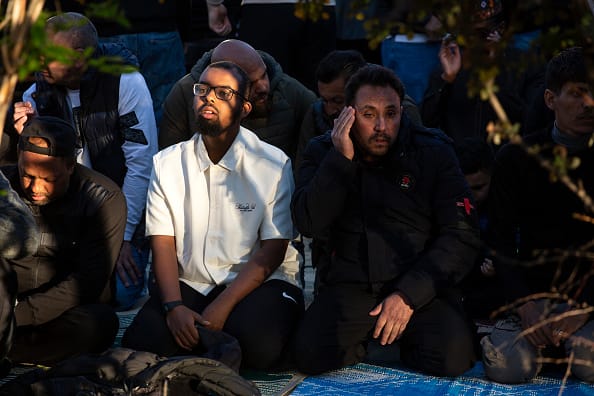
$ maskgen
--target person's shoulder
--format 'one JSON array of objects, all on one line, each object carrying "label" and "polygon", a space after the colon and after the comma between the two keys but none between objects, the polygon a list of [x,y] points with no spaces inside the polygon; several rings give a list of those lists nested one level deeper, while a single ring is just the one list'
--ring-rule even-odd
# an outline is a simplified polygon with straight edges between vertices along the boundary
[{"label": "person's shoulder", "polygon": [[192,67],[189,74],[194,81],[198,81],[202,73],[211,62],[211,59],[213,51],[212,49],[203,54]]},{"label": "person's shoulder", "polygon": [[545,128],[525,135],[521,140],[524,145],[517,144],[514,142],[509,142],[503,145],[497,153],[496,157],[499,162],[504,161],[518,160],[518,158],[522,158],[528,156],[527,148],[549,145],[553,142],[550,128]]},{"label": "person's shoulder", "polygon": [[10,184],[14,184],[14,183],[18,178],[18,168],[16,164],[12,164],[8,165],[5,165],[0,167],[0,174],[3,174],[3,177],[0,177],[0,181],[3,185],[0,185],[0,191],[4,186],[4,181],[8,181]]},{"label": "person's shoulder", "polygon": [[296,79],[281,71],[277,77],[277,83],[273,87],[271,91],[279,93],[284,97],[288,99],[302,100],[307,102],[312,103],[316,100],[316,96],[314,92],[313,92]]},{"label": "person's shoulder", "polygon": [[329,148],[333,146],[333,144],[331,134],[332,132],[333,131],[329,130],[324,133],[320,135],[313,137],[310,141],[311,144],[317,146]]},{"label": "person's shoulder", "polygon": [[281,149],[263,141],[252,131],[242,126],[239,133],[239,140],[245,147],[250,156],[257,161],[265,161],[276,166],[283,166],[289,159],[288,157]]},{"label": "person's shoulder", "polygon": [[[191,73],[188,73],[178,80],[174,85],[177,86],[186,87],[190,87],[197,81]],[[187,92],[189,92],[193,95],[191,89]]]},{"label": "person's shoulder", "polygon": [[523,137],[523,141],[527,146],[531,146],[544,144],[552,142],[552,127],[546,127],[548,128],[541,129],[527,134]]},{"label": "person's shoulder", "polygon": [[146,82],[142,74],[138,71],[133,71],[129,73],[125,73],[121,74],[120,79],[120,86],[122,90],[133,90],[140,85],[146,86]]},{"label": "person's shoulder", "polygon": [[193,135],[189,140],[183,141],[172,145],[167,147],[156,153],[153,157],[156,163],[166,163],[170,161],[176,161],[176,159],[180,158],[182,154],[188,150],[192,150],[195,143],[196,135]]},{"label": "person's shoulder", "polygon": [[407,119],[404,125],[405,130],[408,131],[411,141],[417,148],[438,147],[452,147],[454,141],[441,130],[437,128],[431,128],[416,124]]},{"label": "person's shoulder", "polygon": [[129,65],[137,67],[141,66],[140,65],[137,56],[129,49],[123,44],[118,42],[111,42],[107,43],[99,43],[96,49],[95,56],[106,56],[110,57],[117,58],[122,65]]},{"label": "person's shoulder", "polygon": [[85,199],[82,201],[94,201],[99,205],[106,200],[115,196],[119,197],[124,202],[125,202],[123,194],[120,187],[116,183],[106,176],[94,170],[80,164],[76,164],[71,178],[71,182],[77,189],[78,194],[82,194]]},{"label": "person's shoulder", "polygon": [[333,146],[332,138],[331,135],[332,131],[328,130],[320,135],[314,137],[310,139],[305,148],[304,155],[311,158],[316,158],[320,159],[324,157]]}]

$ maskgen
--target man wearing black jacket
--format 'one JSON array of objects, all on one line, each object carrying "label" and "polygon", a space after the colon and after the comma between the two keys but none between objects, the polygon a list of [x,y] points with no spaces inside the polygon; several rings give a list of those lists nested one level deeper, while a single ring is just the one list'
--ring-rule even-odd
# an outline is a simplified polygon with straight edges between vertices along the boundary
[{"label": "man wearing black jacket", "polygon": [[[580,47],[562,51],[548,62],[544,102],[555,114],[555,124],[524,138],[525,149],[515,144],[507,144],[497,154],[493,171],[490,194],[490,242],[498,253],[497,272],[502,276],[506,297],[513,306],[508,315],[497,323],[493,332],[482,340],[484,366],[488,377],[499,382],[514,383],[529,381],[541,371],[541,356],[561,358],[572,355],[571,372],[583,381],[594,382],[593,360],[594,322],[590,314],[583,311],[583,306],[594,306],[594,288],[591,253],[594,230],[592,203],[588,204],[588,197],[594,196],[594,149],[591,144],[594,127],[594,103],[592,81],[589,81],[584,55]],[[568,166],[564,171],[551,171],[541,166],[541,161],[562,163],[562,157],[567,157],[568,162],[580,163],[577,167]],[[562,181],[568,180],[581,188],[579,194]],[[538,158],[529,153],[538,152]]]},{"label": "man wearing black jacket", "polygon": [[295,223],[302,234],[316,239],[322,246],[318,267],[319,289],[297,333],[295,351],[298,369],[306,373],[317,373],[356,363],[364,358],[366,345],[373,337],[383,345],[399,341],[402,361],[408,366],[434,375],[455,376],[470,368],[475,358],[471,332],[453,287],[471,268],[479,247],[477,216],[470,192],[461,172],[449,139],[439,131],[413,125],[402,111],[404,87],[391,70],[376,65],[368,65],[352,76],[345,89],[346,106],[337,119],[332,132],[313,139],[306,149],[298,174],[292,207]]},{"label": "man wearing black jacket", "polygon": [[32,212],[40,232],[40,239],[32,255],[6,260],[17,274],[18,286],[17,302],[14,310],[17,326],[13,344],[8,357],[16,362],[52,364],[68,357],[90,352],[100,352],[112,345],[119,326],[118,318],[112,306],[114,296],[113,273],[120,249],[126,222],[126,202],[121,190],[108,178],[75,162],[76,135],[72,125],[58,118],[49,116],[38,116],[26,124],[19,140],[18,164],[1,168],[11,185]]}]

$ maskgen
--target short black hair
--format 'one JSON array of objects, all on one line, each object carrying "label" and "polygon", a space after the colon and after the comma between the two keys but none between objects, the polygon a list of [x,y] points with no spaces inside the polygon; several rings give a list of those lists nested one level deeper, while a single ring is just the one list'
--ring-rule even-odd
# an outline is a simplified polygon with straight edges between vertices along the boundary
[{"label": "short black hair", "polygon": [[382,66],[374,64],[368,64],[360,69],[350,78],[345,87],[345,97],[347,105],[352,105],[354,101],[357,92],[362,86],[367,85],[382,87],[388,86],[394,89],[402,102],[405,93],[403,84],[392,70]]},{"label": "short black hair", "polygon": [[244,70],[241,67],[234,63],[229,61],[218,61],[208,65],[207,68],[217,68],[227,70],[233,74],[236,79],[238,83],[238,87],[237,91],[241,93],[245,97],[243,98],[248,98],[249,96],[250,81],[248,76]]},{"label": "short black hair", "polygon": [[473,174],[482,170],[490,175],[494,161],[494,152],[491,146],[486,142],[484,138],[473,136],[464,138],[455,142],[454,147],[461,169],[464,175]]},{"label": "short black hair", "polygon": [[573,47],[562,51],[551,59],[548,63],[546,71],[545,87],[556,94],[560,93],[563,86],[569,82],[588,82],[588,75],[582,49],[581,47]]},{"label": "short black hair", "polygon": [[61,13],[47,19],[46,24],[46,31],[51,35],[61,32],[66,32],[68,36],[73,49],[97,48],[99,42],[97,30],[91,21],[85,16],[79,13],[73,12]]},{"label": "short black hair", "polygon": [[358,70],[367,64],[367,63],[362,54],[355,50],[334,50],[327,54],[319,63],[315,73],[316,82],[329,83],[342,76],[345,82]]}]

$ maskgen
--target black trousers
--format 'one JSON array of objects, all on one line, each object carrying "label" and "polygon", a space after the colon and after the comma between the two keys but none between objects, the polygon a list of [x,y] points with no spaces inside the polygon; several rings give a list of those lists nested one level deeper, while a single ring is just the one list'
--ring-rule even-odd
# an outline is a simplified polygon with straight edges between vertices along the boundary
[{"label": "black trousers", "polygon": [[[242,367],[256,369],[273,369],[285,359],[285,349],[303,313],[304,307],[303,293],[301,289],[284,281],[276,280],[269,280],[246,296],[232,311],[225,324],[223,330],[238,339],[242,352]],[[163,356],[186,355],[188,351],[178,346],[167,325],[160,297],[154,292],[124,334],[122,346],[138,350],[148,351]],[[182,299],[186,306],[199,313],[224,290],[224,286],[217,287],[206,296],[199,293],[181,281],[180,284]]]},{"label": "black trousers", "polygon": [[[295,337],[294,352],[297,368],[302,372],[309,374],[316,374],[361,362],[365,356],[367,344],[371,337],[377,319],[368,314],[389,293],[382,290],[373,291],[368,285],[341,284],[332,286],[324,285],[320,287],[313,302],[306,312]],[[403,334],[397,341],[400,347],[400,361],[409,367],[430,374],[440,376],[457,376],[471,368],[476,359],[473,343],[473,337],[470,324],[456,304],[437,297],[429,304],[414,312]]]},{"label": "black trousers", "polygon": [[54,320],[37,326],[17,326],[12,347],[8,356],[13,362],[32,363],[47,365],[52,365],[64,359],[87,353],[97,353],[102,352],[112,346],[119,328],[119,320],[113,308],[106,304],[92,304],[77,307],[70,309]]}]

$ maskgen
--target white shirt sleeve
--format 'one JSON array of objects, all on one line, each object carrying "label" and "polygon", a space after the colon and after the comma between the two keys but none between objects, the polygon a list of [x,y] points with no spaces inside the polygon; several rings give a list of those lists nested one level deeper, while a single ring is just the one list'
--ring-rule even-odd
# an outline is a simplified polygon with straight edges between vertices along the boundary
[{"label": "white shirt sleeve", "polygon": [[160,168],[157,156],[153,158],[154,166],[151,175],[148,191],[146,213],[146,235],[168,235],[175,236],[172,214],[169,209],[169,205],[161,184],[160,177]]},{"label": "white shirt sleeve", "polygon": [[277,239],[287,239],[291,240],[297,236],[292,222],[290,204],[294,188],[294,180],[291,167],[291,163],[288,158],[283,166],[281,174],[277,184],[277,188],[271,202],[267,203],[266,209],[263,220],[260,227],[260,240]]},{"label": "white shirt sleeve", "polygon": [[143,76],[138,72],[121,74],[118,110],[120,117],[132,114],[136,117],[137,123],[129,127],[141,131],[146,140],[146,144],[126,140],[122,146],[127,170],[122,188],[127,204],[127,219],[124,240],[130,241],[136,227],[140,221],[146,202],[148,185],[152,167],[152,157],[157,151],[157,130],[151,96]]}]

